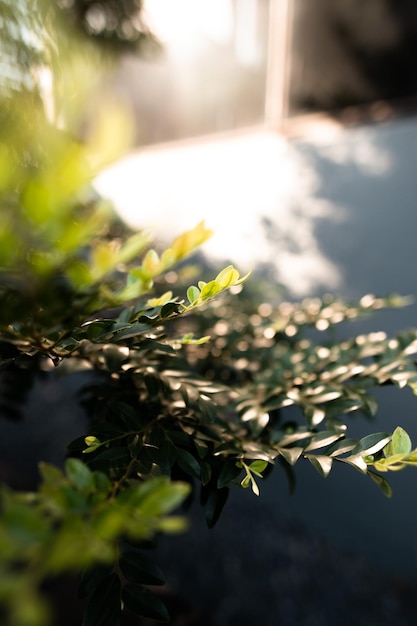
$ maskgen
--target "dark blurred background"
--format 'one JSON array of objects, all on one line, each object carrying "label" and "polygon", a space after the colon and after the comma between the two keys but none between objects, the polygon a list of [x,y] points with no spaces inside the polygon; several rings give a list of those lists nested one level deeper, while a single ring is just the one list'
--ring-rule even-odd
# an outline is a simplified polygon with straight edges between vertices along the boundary
[{"label": "dark blurred background", "polygon": [[293,0],[292,39],[290,48],[289,111],[291,115],[314,112],[335,111],[355,105],[371,104],[382,100],[400,104],[409,99],[415,100],[417,89],[417,8],[414,0],[369,0],[365,2],[358,0]]}]

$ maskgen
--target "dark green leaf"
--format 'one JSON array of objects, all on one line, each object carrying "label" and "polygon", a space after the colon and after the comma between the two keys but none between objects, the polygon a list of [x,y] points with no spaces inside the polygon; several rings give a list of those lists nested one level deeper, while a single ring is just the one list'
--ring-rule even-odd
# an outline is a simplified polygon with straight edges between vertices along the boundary
[{"label": "dark green leaf", "polygon": [[158,620],[165,622],[169,622],[169,614],[164,604],[149,590],[140,586],[132,584],[127,584],[123,589],[123,600],[126,607],[136,615],[140,617],[145,617]]},{"label": "dark green leaf", "polygon": [[194,439],[194,444],[197,450],[200,459],[202,459],[207,455],[208,451],[208,446],[206,442],[201,440],[202,439]]},{"label": "dark green leaf", "polygon": [[146,324],[138,323],[140,322],[135,322],[126,327],[126,325],[114,335],[113,341],[116,342],[130,338],[134,338],[142,334],[149,333],[152,328]]},{"label": "dark green leaf", "polygon": [[183,471],[195,478],[200,479],[201,473],[201,468],[199,463],[191,453],[186,450],[179,448],[177,451],[177,462]]},{"label": "dark green leaf", "polygon": [[137,429],[141,429],[143,425],[142,421],[137,409],[129,404],[125,402],[119,400],[115,400],[111,399],[109,402],[109,406],[114,413],[120,418],[121,418],[128,428],[133,430]]},{"label": "dark green leaf", "polygon": [[229,489],[226,487],[219,489],[210,485],[202,487],[201,491],[202,497],[202,501],[204,505],[206,522],[208,527],[211,528],[216,524],[227,500],[229,495]]},{"label": "dark green leaf", "polygon": [[170,302],[162,306],[160,314],[161,318],[165,319],[170,317],[173,315],[177,314],[181,309],[180,305],[178,303]]},{"label": "dark green leaf", "polygon": [[114,320],[95,320],[84,324],[82,328],[86,328],[87,336],[91,341],[95,341],[99,336],[103,334],[104,331],[108,331],[115,324]]},{"label": "dark green leaf", "polygon": [[392,489],[390,485],[387,480],[380,475],[368,469],[368,473],[371,478],[388,498],[392,498]]},{"label": "dark green leaf", "polygon": [[357,444],[357,440],[353,439],[342,439],[329,446],[326,450],[326,454],[330,456],[337,456],[346,453],[351,452]]},{"label": "dark green leaf", "polygon": [[144,374],[144,381],[146,386],[150,402],[155,401],[158,397],[161,391],[161,386],[160,379],[156,375],[148,374]]},{"label": "dark green leaf", "polygon": [[116,574],[111,574],[96,586],[90,598],[85,610],[82,626],[116,626],[119,622],[121,611],[120,593],[121,589],[120,580]]},{"label": "dark green leaf", "polygon": [[201,481],[202,485],[204,485],[208,484],[211,479],[212,474],[212,470],[210,465],[209,463],[205,461],[201,461]]},{"label": "dark green leaf", "polygon": [[113,569],[113,565],[99,564],[83,570],[80,576],[79,581],[78,594],[80,598],[85,598],[91,594],[100,583],[101,583],[111,575]]},{"label": "dark green leaf", "polygon": [[390,433],[381,432],[379,433],[371,434],[366,436],[361,439],[356,446],[352,451],[352,455],[368,455],[373,454],[383,449],[386,444],[392,439]]},{"label": "dark green leaf", "polygon": [[100,450],[94,458],[95,461],[104,461],[102,460],[117,461],[130,462],[131,456],[128,447],[114,446],[116,447],[110,447],[105,449],[101,448]]},{"label": "dark green leaf", "polygon": [[238,479],[242,472],[242,469],[236,465],[236,461],[232,459],[228,459],[223,462],[218,479],[217,483],[217,487],[220,489],[224,487],[228,487],[234,480]]},{"label": "dark green leaf", "polygon": [[123,574],[129,582],[137,584],[152,585],[163,585],[165,581],[162,573],[155,563],[139,552],[125,552],[118,563]]},{"label": "dark green leaf", "polygon": [[289,492],[291,494],[295,493],[296,485],[296,478],[294,470],[292,466],[286,460],[283,456],[278,457],[278,462],[282,468],[286,476],[288,482]]}]

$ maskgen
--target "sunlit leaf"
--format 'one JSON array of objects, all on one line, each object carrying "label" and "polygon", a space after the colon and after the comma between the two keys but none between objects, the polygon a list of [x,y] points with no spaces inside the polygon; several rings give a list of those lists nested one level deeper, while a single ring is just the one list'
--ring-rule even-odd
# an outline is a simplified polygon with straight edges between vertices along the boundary
[{"label": "sunlit leaf", "polygon": [[340,460],[350,465],[351,465],[360,471],[361,473],[366,474],[368,470],[368,467],[366,462],[361,454],[357,454],[346,457],[340,459]]},{"label": "sunlit leaf", "polygon": [[142,265],[142,269],[144,273],[150,277],[155,277],[159,273],[160,269],[160,260],[158,255],[155,250],[148,250],[143,260]]},{"label": "sunlit leaf", "polygon": [[323,477],[327,477],[331,470],[333,462],[332,458],[327,456],[311,455],[306,455],[306,456],[313,466]]},{"label": "sunlit leaf", "polygon": [[172,291],[168,291],[158,298],[152,298],[147,301],[147,305],[150,307],[157,307],[162,306],[166,304],[172,299],[173,295]]},{"label": "sunlit leaf", "polygon": [[196,301],[197,301],[200,296],[200,291],[197,287],[193,286],[190,286],[187,290],[187,297],[190,303],[192,304]]},{"label": "sunlit leaf", "polygon": [[295,464],[298,460],[303,452],[304,448],[300,447],[286,448],[280,448],[282,447],[278,448],[280,455],[291,465],[295,465]]},{"label": "sunlit leaf", "polygon": [[306,452],[310,451],[327,446],[333,443],[343,437],[343,433],[336,433],[332,431],[325,431],[320,433],[319,433],[313,437],[311,441],[305,449]]},{"label": "sunlit leaf", "polygon": [[392,489],[388,482],[381,476],[372,471],[368,471],[368,473],[371,478],[388,498],[392,498]]},{"label": "sunlit leaf", "polygon": [[402,454],[406,455],[410,453],[412,449],[412,445],[411,440],[407,432],[401,427],[397,427],[394,431],[391,440],[384,448],[384,453],[385,457],[390,457],[396,454]]},{"label": "sunlit leaf", "polygon": [[209,282],[202,288],[200,296],[201,299],[204,300],[211,298],[218,294],[221,290],[221,286],[214,280]]},{"label": "sunlit leaf", "polygon": [[229,266],[222,270],[217,276],[215,280],[220,286],[223,290],[230,286],[235,284],[239,278],[239,273],[231,264]]},{"label": "sunlit leaf", "polygon": [[352,451],[352,454],[355,455],[361,454],[362,456],[367,455],[373,454],[383,449],[386,444],[391,440],[391,434],[383,432],[381,433],[377,433],[366,436],[360,439],[358,443]]},{"label": "sunlit leaf", "polygon": [[251,472],[260,477],[262,477],[262,472],[267,468],[268,464],[266,461],[260,460],[258,460],[251,463],[250,462],[249,468]]}]

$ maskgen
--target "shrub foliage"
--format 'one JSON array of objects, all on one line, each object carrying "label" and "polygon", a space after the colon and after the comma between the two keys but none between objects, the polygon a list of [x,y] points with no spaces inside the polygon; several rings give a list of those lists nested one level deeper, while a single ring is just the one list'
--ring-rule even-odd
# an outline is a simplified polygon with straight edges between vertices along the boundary
[{"label": "shrub foliage", "polygon": [[63,468],[41,463],[39,487],[35,492],[16,492],[4,485],[1,492],[0,547],[0,604],[4,622],[19,626],[45,626],[51,613],[41,591],[44,581],[69,571],[79,574],[79,596],[87,599],[84,626],[116,626],[125,608],[137,615],[168,621],[166,608],[150,588],[164,583],[163,575],[143,548],[162,534],[185,530],[184,512],[178,516],[178,506],[198,491],[209,527],[216,523],[232,487],[249,488],[258,496],[263,478],[276,466],[290,477],[293,464],[307,460],[325,478],[336,462],[347,464],[371,479],[389,496],[386,472],[417,464],[417,455],[405,430],[399,426],[393,433],[376,432],[357,440],[348,436],[349,416],[358,411],[373,416],[377,408],[371,390],[380,385],[415,386],[416,378],[417,331],[409,331],[391,339],[377,332],[337,342],[329,331],[338,324],[386,307],[404,306],[406,300],[399,297],[378,298],[367,296],[352,304],[330,297],[289,304],[258,290],[231,265],[216,271],[196,268],[191,256],[211,234],[203,223],[177,237],[169,247],[161,249],[144,233],[131,232],[114,214],[111,207],[94,193],[90,184],[109,152],[105,139],[91,143],[78,140],[46,119],[41,99],[21,89],[4,100],[1,125],[11,140],[0,146],[0,301],[0,368],[5,382],[9,373],[24,371],[30,377],[57,367],[63,378],[75,371],[85,374],[82,397],[89,419],[88,430],[68,444],[68,454]]}]

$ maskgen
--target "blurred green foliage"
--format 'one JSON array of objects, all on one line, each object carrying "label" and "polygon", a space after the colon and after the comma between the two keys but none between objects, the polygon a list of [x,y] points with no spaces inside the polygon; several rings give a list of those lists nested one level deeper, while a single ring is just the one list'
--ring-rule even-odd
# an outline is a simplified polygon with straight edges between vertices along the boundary
[{"label": "blurred green foliage", "polygon": [[[31,375],[57,367],[64,377],[75,370],[86,374],[82,398],[89,417],[89,429],[68,445],[68,457],[64,469],[41,463],[39,490],[20,494],[3,485],[1,496],[0,541],[0,601],[2,623],[17,626],[44,626],[53,618],[41,590],[44,581],[66,572],[79,573],[80,597],[87,599],[84,626],[116,626],[125,607],[135,614],[167,621],[166,608],[149,588],[163,583],[163,575],[144,553],[143,546],[163,532],[179,532],[185,528],[185,519],[171,514],[198,489],[209,527],[216,523],[233,485],[248,487],[258,496],[262,479],[277,465],[291,478],[291,467],[306,458],[322,476],[327,476],[335,463],[347,463],[374,480],[388,496],[391,489],[382,474],[417,464],[417,455],[406,432],[400,426],[392,433],[374,433],[357,440],[348,437],[348,415],[358,411],[373,416],[377,408],[370,391],[381,384],[416,385],[417,331],[411,330],[391,339],[378,332],[338,342],[328,332],[338,324],[383,308],[404,306],[407,299],[365,297],[358,303],[346,303],[331,297],[287,304],[276,297],[270,284],[241,277],[233,265],[212,273],[201,269],[204,280],[186,280],[193,261],[186,261],[211,234],[203,223],[176,238],[167,249],[160,250],[145,233],[130,232],[106,202],[92,191],[91,182],[99,170],[118,154],[128,133],[123,116],[113,108],[97,114],[95,126],[83,141],[73,131],[74,111],[62,118],[62,97],[69,85],[60,85],[67,62],[58,54],[56,5],[44,3],[45,13],[33,16],[33,33],[39,28],[34,54],[29,36],[18,34],[17,24],[31,25],[32,12],[18,13],[26,4],[2,2],[2,24],[9,27],[10,68],[14,67],[13,46],[29,63],[18,63],[22,74],[10,72],[13,80],[3,86],[1,114],[0,179],[0,368],[3,375],[23,369]],[[50,69],[57,101],[52,117],[39,84],[25,79],[41,64]],[[286,408],[292,406],[299,411],[288,418]]]}]

